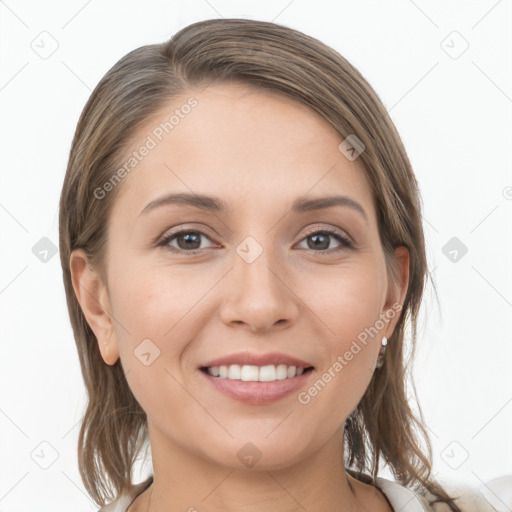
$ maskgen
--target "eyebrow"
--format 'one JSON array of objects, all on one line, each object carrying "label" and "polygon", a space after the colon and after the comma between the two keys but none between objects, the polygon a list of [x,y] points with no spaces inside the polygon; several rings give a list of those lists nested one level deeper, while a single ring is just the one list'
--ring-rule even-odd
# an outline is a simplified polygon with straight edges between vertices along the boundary
[{"label": "eyebrow", "polygon": [[[226,204],[220,199],[212,196],[183,193],[175,193],[163,196],[152,201],[146,205],[139,215],[140,216],[162,206],[173,205],[185,205],[212,212],[221,212],[227,210]],[[330,208],[336,206],[348,207],[360,213],[367,222],[368,218],[364,209],[357,201],[347,196],[330,196],[310,199],[301,198],[297,199],[292,203],[291,210],[294,212],[301,213]]]}]

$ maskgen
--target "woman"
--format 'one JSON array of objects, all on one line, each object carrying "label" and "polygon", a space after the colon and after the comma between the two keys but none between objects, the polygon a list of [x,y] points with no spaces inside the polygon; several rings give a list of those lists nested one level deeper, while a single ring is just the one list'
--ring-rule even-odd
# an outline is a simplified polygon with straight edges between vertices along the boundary
[{"label": "woman", "polygon": [[[431,448],[426,430],[409,406],[406,393],[405,328],[411,326],[413,354],[417,317],[427,273],[418,186],[402,143],[379,98],[359,72],[334,50],[306,35],[283,26],[254,20],[215,19],[189,25],[167,42],[138,48],[121,59],[100,81],[84,109],[74,137],[60,203],[60,252],[69,311],[89,399],[79,437],[79,468],[86,489],[104,511],[217,510],[370,510],[374,511],[453,510],[494,510],[476,493],[453,496],[431,477]],[[153,474],[144,483],[132,483],[134,461],[144,448],[151,448]],[[390,466],[397,482],[376,476],[382,459]]]}]

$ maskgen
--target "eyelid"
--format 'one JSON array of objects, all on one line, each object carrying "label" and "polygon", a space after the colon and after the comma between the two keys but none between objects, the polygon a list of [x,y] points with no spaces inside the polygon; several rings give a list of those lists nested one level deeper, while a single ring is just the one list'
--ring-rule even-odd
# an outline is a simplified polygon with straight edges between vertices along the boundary
[{"label": "eyelid", "polygon": [[211,239],[215,235],[207,233],[211,231],[215,233],[205,225],[201,225],[198,227],[187,225],[190,223],[180,223],[166,229],[162,235],[158,235],[154,240],[154,244],[158,245],[164,240],[170,236],[180,234],[183,232],[196,232],[201,234]]},{"label": "eyelid", "polygon": [[322,232],[326,232],[330,234],[334,234],[339,236],[354,245],[355,243],[351,236],[344,230],[331,226],[324,226],[318,225],[312,227],[308,229],[301,240],[301,242],[303,238],[315,233]]}]

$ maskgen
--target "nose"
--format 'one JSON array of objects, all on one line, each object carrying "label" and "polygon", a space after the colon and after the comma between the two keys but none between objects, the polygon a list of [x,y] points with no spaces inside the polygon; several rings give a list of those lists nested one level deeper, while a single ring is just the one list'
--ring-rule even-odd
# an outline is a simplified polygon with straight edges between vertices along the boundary
[{"label": "nose", "polygon": [[227,325],[241,324],[252,332],[267,332],[279,326],[283,328],[289,327],[295,323],[299,316],[299,299],[294,292],[290,276],[270,253],[271,251],[264,250],[253,262],[235,253],[233,267],[226,278],[224,284],[224,299],[222,303],[220,314],[223,321]]}]

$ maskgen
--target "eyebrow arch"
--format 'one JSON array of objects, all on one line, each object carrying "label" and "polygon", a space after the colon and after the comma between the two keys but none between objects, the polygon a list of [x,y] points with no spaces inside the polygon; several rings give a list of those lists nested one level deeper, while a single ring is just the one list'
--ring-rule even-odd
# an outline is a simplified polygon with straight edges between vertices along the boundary
[{"label": "eyebrow arch", "polygon": [[[220,199],[212,196],[183,193],[176,193],[163,196],[152,201],[146,205],[139,215],[140,216],[164,205],[173,205],[173,204],[190,206],[212,212],[219,212],[227,210],[226,204]],[[291,208],[293,212],[301,213],[329,208],[336,206],[343,206],[348,207],[360,213],[367,222],[368,218],[364,209],[358,202],[347,196],[329,196],[327,197],[315,198],[311,199],[299,198],[294,201]]]}]

